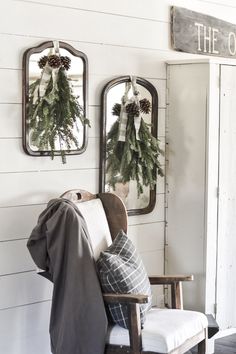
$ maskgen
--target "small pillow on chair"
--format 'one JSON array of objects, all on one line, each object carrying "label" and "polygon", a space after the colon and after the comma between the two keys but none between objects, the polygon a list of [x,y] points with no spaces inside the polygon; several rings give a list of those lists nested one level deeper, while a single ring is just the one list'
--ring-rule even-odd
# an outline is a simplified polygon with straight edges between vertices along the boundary
[{"label": "small pillow on chair", "polygon": [[[148,303],[140,305],[141,324],[143,325],[146,313],[151,307],[151,288],[149,280],[141,259],[131,241],[122,230],[118,234],[109,248],[105,251],[101,253],[97,263],[102,289],[104,293],[140,294],[148,295],[149,299]],[[118,324],[122,327],[127,328],[129,327],[127,306],[119,304],[107,305],[113,322]]]}]

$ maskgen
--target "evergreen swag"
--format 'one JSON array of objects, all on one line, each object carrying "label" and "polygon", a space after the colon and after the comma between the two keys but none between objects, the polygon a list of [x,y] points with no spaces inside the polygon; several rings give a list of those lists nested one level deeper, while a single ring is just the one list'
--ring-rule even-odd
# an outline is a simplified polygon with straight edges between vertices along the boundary
[{"label": "evergreen swag", "polygon": [[77,138],[73,132],[73,128],[78,128],[76,123],[79,118],[83,125],[90,123],[84,116],[83,108],[81,106],[78,101],[78,97],[74,96],[65,70],[69,70],[70,59],[67,57],[61,57],[61,62],[60,62],[60,57],[56,60],[55,56],[43,57],[39,60],[38,66],[44,70],[44,65],[49,65],[50,59],[55,69],[56,65],[58,71],[55,82],[52,73],[43,98],[38,96],[36,101],[34,103],[35,90],[37,90],[41,82],[41,78],[32,83],[29,88],[29,96],[28,111],[29,127],[32,132],[31,139],[32,144],[37,147],[41,151],[50,151],[51,158],[53,159],[56,151],[55,144],[59,140],[62,163],[66,163],[66,152],[71,150],[73,143],[76,148],[79,148],[79,143]]},{"label": "evergreen swag", "polygon": [[[159,146],[159,140],[153,137],[149,129],[149,126],[142,117],[138,134],[140,140],[136,140],[136,133],[134,123],[135,116],[137,116],[137,110],[143,113],[149,113],[151,109],[150,102],[145,98],[139,101],[139,108],[136,103],[132,103],[126,106],[126,112],[128,113],[128,117],[126,129],[126,137],[125,141],[118,141],[120,118],[118,118],[109,131],[107,138],[107,166],[106,170],[107,174],[107,183],[114,189],[117,182],[125,183],[135,179],[137,183],[137,190],[138,198],[143,192],[143,186],[149,186],[152,191],[156,183],[157,175],[164,176],[163,171],[158,160],[159,155],[163,153]],[[121,104],[117,103],[112,107],[112,114],[118,116],[120,115]]]}]

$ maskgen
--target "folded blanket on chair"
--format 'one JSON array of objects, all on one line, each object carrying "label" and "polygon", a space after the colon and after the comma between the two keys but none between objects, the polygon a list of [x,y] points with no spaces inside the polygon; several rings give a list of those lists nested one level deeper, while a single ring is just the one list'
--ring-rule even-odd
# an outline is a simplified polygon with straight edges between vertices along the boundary
[{"label": "folded blanket on chair", "polygon": [[75,204],[65,199],[60,198],[50,201],[47,207],[39,217],[38,223],[32,232],[27,244],[29,250],[34,261],[38,267],[44,270],[43,275],[54,283],[50,324],[51,349],[53,354],[104,354],[105,340],[107,326],[107,322],[103,300],[99,282],[97,275],[93,254],[85,221]]}]

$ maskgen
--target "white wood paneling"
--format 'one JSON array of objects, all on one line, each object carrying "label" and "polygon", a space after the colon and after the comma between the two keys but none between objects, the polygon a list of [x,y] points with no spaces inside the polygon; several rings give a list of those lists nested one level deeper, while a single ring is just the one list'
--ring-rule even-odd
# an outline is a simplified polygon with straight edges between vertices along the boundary
[{"label": "white wood paneling", "polygon": [[45,157],[38,156],[36,157],[27,155],[23,152],[22,141],[21,139],[4,139],[0,140],[0,150],[9,152],[1,158],[0,172],[36,171],[49,170],[58,170],[71,169],[83,169],[92,168],[94,169],[99,167],[99,138],[90,138],[88,142],[88,147],[84,154],[78,155],[73,155],[68,157],[66,167],[62,162],[60,156],[55,156],[54,161],[51,160],[50,156]]},{"label": "white wood paneling", "polygon": [[32,260],[28,251],[26,247],[26,240],[16,240],[18,241],[0,242],[0,276],[5,274],[9,274],[31,270],[36,269],[36,267]]},{"label": "white wood paneling", "polygon": [[[5,276],[0,277],[0,308],[13,307],[7,310],[1,310],[0,323],[0,353],[15,354],[50,354],[48,329],[50,308],[50,301],[27,306],[23,306],[32,302],[39,302],[49,299],[51,295],[51,284],[46,280],[29,271],[34,266],[26,247],[26,240],[37,221],[38,216],[45,207],[49,199],[57,197],[67,189],[83,188],[93,192],[98,192],[100,117],[100,97],[103,86],[114,77],[130,74],[143,77],[152,82],[157,89],[159,96],[159,110],[158,135],[161,139],[161,147],[165,149],[166,78],[165,61],[172,59],[194,58],[193,55],[170,51],[170,37],[169,33],[170,5],[187,6],[186,0],[149,0],[147,4],[142,1],[138,2],[133,0],[116,2],[107,0],[96,1],[92,0],[30,0],[8,1],[0,3],[0,150],[8,152],[0,156],[0,225],[0,256],[0,271]],[[50,39],[64,40],[87,54],[89,62],[89,109],[88,116],[92,127],[89,131],[89,145],[85,154],[68,157],[68,163],[63,166],[58,156],[53,162],[48,158],[35,158],[25,155],[21,146],[21,95],[22,57],[24,50]],[[164,247],[165,209],[164,178],[158,178],[157,189],[157,203],[152,213],[129,218],[129,233],[140,253],[149,274],[162,274],[164,270]],[[226,16],[230,11],[221,6],[211,11],[207,2],[194,0],[191,3],[192,9],[198,11],[205,10],[209,13],[221,12],[222,16]],[[162,286],[154,289],[154,303],[160,305],[163,301]],[[161,160],[164,168],[165,161],[163,156]],[[55,14],[57,25],[53,25]],[[43,24],[37,25],[42,17]],[[19,274],[6,275],[14,272]]]},{"label": "white wood paneling", "polygon": [[235,76],[236,74],[236,67],[221,65],[220,112],[220,153],[219,192],[218,246],[217,283],[217,320],[222,330],[232,327],[236,327],[236,282],[235,278],[236,270],[236,259],[235,255],[236,245],[236,188],[235,184],[236,174],[236,151],[235,147],[236,129],[236,122],[235,118],[236,104],[235,100],[236,90]]},{"label": "white wood paneling", "polygon": [[[165,198],[164,194],[157,194],[156,197],[156,204],[153,211],[150,213],[145,215],[130,216],[128,220],[128,226],[142,224],[147,224],[156,222],[160,222],[164,220],[164,198]],[[156,229],[155,232],[156,234]]]},{"label": "white wood paneling", "polygon": [[26,273],[18,274],[0,277],[0,286],[1,284],[0,293],[0,310],[6,308],[10,308],[49,300],[52,298],[52,294],[53,284],[48,280],[39,275],[35,272],[30,272]]},{"label": "white wood paneling", "polygon": [[[51,199],[59,196],[66,190],[80,187],[81,189],[90,190],[90,192],[95,193],[98,189],[98,170],[92,169],[87,169],[83,170],[76,170],[54,171],[19,173],[1,174],[0,196],[1,194],[0,206],[7,206],[22,205],[46,203]],[[5,188],[9,185],[9,189]]]},{"label": "white wood paneling", "polygon": [[[148,6],[143,7],[141,2],[137,4],[134,0],[130,0],[128,3],[124,0],[123,0],[118,3],[107,0],[103,0],[99,2],[99,9],[96,5],[93,0],[83,0],[79,1],[75,0],[67,0],[66,3],[61,0],[43,0],[39,2],[47,5],[67,7],[70,7],[74,9],[79,9],[87,11],[103,12],[119,16],[137,17],[141,19],[148,19],[154,21],[163,21],[167,22],[170,21],[169,7],[174,5],[189,8],[195,11],[202,12],[207,14],[225,19],[234,23],[236,12],[236,7],[235,0],[191,0],[191,3],[185,0],[160,0],[162,1],[151,0],[148,2]],[[15,0],[21,2],[25,2],[37,3],[37,0]]]},{"label": "white wood paneling", "polygon": [[196,281],[190,284],[185,285],[185,308],[190,309],[204,311],[205,305],[204,273],[205,275],[203,252],[205,245],[205,223],[204,215],[205,209],[205,172],[206,142],[205,142],[207,122],[207,103],[209,79],[209,68],[207,64],[189,64],[185,65],[170,65],[168,72],[170,79],[168,83],[169,99],[168,103],[169,127],[167,140],[169,145],[167,173],[168,173],[168,254],[167,262],[169,274],[194,274]]},{"label": "white wood paneling", "polygon": [[[67,40],[77,40],[78,34],[76,28],[78,23],[79,31],[79,37],[81,41],[101,43],[111,43],[115,45],[136,47],[143,48],[168,49],[169,39],[169,24],[164,22],[146,21],[142,21],[142,30],[140,30],[140,20],[135,18],[129,18],[100,13],[77,11],[67,8],[62,8],[58,7],[56,13],[57,23],[66,23],[66,26],[52,26],[52,19],[54,15],[53,7],[45,9],[45,7],[39,3],[35,4],[7,1],[4,5],[4,12],[9,14],[9,16],[0,16],[0,33],[15,33],[27,36],[37,36],[39,32],[38,26],[34,25],[38,22],[39,18],[43,18],[44,25],[40,27],[40,34],[45,37],[52,38],[59,38]],[[154,42],[152,36],[148,36],[149,33],[161,33],[161,36],[156,36]],[[95,23],[95,26],[87,25]],[[120,30],[110,30],[115,28]],[[28,16],[29,12],[32,15]]]},{"label": "white wood paneling", "polygon": [[49,301],[41,303],[20,307],[0,311],[0,352],[6,354],[51,354],[50,347],[49,334],[48,332],[51,303]]},{"label": "white wood paneling", "polygon": [[32,205],[2,208],[0,208],[0,226],[1,224],[0,233],[0,241],[13,240],[25,238],[28,238],[33,228],[36,224],[39,214],[46,208],[46,204],[39,205]]},{"label": "white wood paneling", "polygon": [[[22,128],[21,130],[22,122],[22,108],[21,104],[0,104],[0,138],[22,138]],[[89,138],[99,138],[100,132],[100,106],[89,106],[88,113],[88,117],[90,121],[91,126],[88,131]],[[165,108],[159,108],[158,113],[158,137],[165,137]]]},{"label": "white wood paneling", "polygon": [[[21,70],[4,69],[0,69],[0,103],[21,103]],[[103,88],[108,82],[114,78],[114,77],[107,78],[107,76],[101,75],[90,75],[89,78],[90,85],[89,96],[89,105],[100,105],[101,97],[101,93]],[[159,97],[159,107],[162,108],[166,106],[166,81],[161,79],[149,79],[156,89]],[[4,83],[8,82],[7,87]]]},{"label": "white wood paneling", "polygon": [[128,231],[128,235],[135,245],[140,253],[151,252],[158,250],[162,251],[164,246],[164,240],[163,236],[164,230],[164,222],[155,222],[155,223],[135,225],[130,225]]}]

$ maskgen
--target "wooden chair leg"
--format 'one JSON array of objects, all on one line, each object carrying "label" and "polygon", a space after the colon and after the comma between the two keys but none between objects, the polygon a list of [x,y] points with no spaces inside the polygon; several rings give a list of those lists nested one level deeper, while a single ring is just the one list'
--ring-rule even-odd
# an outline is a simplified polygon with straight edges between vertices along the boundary
[{"label": "wooden chair leg", "polygon": [[205,339],[199,343],[198,346],[198,354],[206,354],[206,339]]}]

